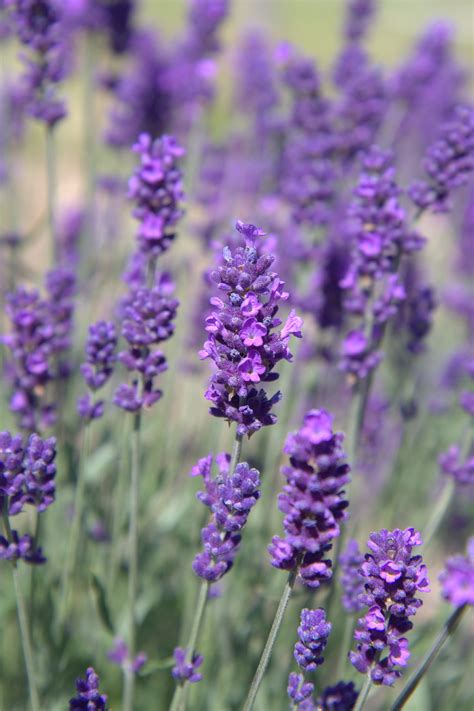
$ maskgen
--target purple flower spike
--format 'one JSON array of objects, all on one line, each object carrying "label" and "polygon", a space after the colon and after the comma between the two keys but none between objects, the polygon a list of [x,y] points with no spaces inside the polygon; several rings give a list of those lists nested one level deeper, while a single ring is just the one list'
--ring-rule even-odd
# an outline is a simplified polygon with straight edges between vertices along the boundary
[{"label": "purple flower spike", "polygon": [[439,577],[441,584],[443,597],[456,607],[460,607],[464,605],[474,605],[474,536],[468,540],[466,556],[458,555],[452,557],[447,560],[445,569]]},{"label": "purple flower spike", "polygon": [[327,643],[328,637],[332,629],[332,625],[326,621],[326,616],[323,609],[310,610],[305,608],[301,612],[301,622],[298,628],[299,641],[295,645],[294,652],[294,656],[301,669],[305,672],[312,672],[325,661],[321,655]]},{"label": "purple flower spike", "polygon": [[16,530],[12,530],[12,540],[8,541],[5,537],[0,535],[0,559],[8,560],[14,563],[20,559],[27,563],[35,565],[46,563],[46,559],[42,553],[42,549],[35,546],[34,541],[30,535],[26,534],[20,537]]},{"label": "purple flower spike", "polygon": [[361,611],[365,604],[359,599],[364,590],[363,579],[359,572],[360,567],[364,560],[363,556],[360,552],[356,540],[349,540],[344,552],[340,556],[339,560],[341,568],[341,586],[343,590],[342,603],[347,612],[352,613]]},{"label": "purple flower spike", "polygon": [[290,465],[281,469],[287,481],[279,498],[279,508],[285,515],[284,521],[285,539],[275,536],[269,548],[272,566],[285,570],[292,570],[298,567],[301,580],[306,586],[315,588],[331,578],[331,561],[324,556],[330,550],[333,540],[340,534],[340,523],[346,519],[348,502],[344,498],[343,486],[349,482],[350,469],[342,449],[343,434],[332,432],[332,416],[326,410],[310,410],[305,417],[303,427],[298,431],[288,436],[284,450],[290,457]]},{"label": "purple flower spike", "polygon": [[137,237],[140,250],[148,256],[158,256],[168,249],[175,236],[175,226],[183,214],[180,204],[184,197],[181,172],[178,166],[178,161],[184,154],[184,150],[173,137],[165,135],[153,141],[149,134],[141,134],[132,149],[141,156],[141,163],[129,182],[129,196],[137,203],[132,215],[140,222]]},{"label": "purple flower spike", "polygon": [[10,4],[12,9],[12,17],[16,33],[20,41],[27,49],[28,53],[20,56],[26,68],[23,79],[28,95],[28,112],[34,117],[52,127],[67,114],[64,102],[57,97],[56,87],[66,76],[70,67],[70,45],[67,34],[67,25],[64,21],[61,4],[53,0],[12,0]]},{"label": "purple flower spike", "polygon": [[215,456],[220,472],[214,480],[211,475],[212,463],[212,455],[202,458],[191,471],[192,476],[202,476],[206,491],[199,492],[197,498],[212,511],[213,516],[211,522],[202,529],[201,536],[204,549],[193,561],[193,571],[200,577],[213,583],[221,579],[231,568],[240,545],[241,533],[247,522],[249,514],[259,497],[260,480],[258,471],[249,467],[247,463],[239,463],[232,475],[228,476],[230,458],[227,454]]},{"label": "purple flower spike", "polygon": [[303,704],[308,703],[313,704],[311,699],[314,689],[314,684],[310,682],[305,682],[303,675],[293,672],[289,674],[287,690],[289,698],[293,704],[298,704],[298,709],[306,710],[315,709],[314,705],[310,706],[304,706]]},{"label": "purple flower spike", "polygon": [[186,683],[184,682],[195,683],[201,681],[203,675],[196,670],[203,664],[203,655],[194,654],[191,662],[186,663],[186,657],[187,653],[186,649],[180,647],[176,647],[173,654],[176,664],[172,670],[173,677],[181,684]]},{"label": "purple flower spike", "polygon": [[102,417],[104,409],[103,401],[93,401],[91,393],[95,392],[103,387],[112,375],[116,358],[115,350],[117,345],[117,339],[116,328],[114,322],[100,321],[89,326],[89,333],[85,348],[86,362],[80,366],[81,373],[90,392],[78,400],[78,413],[85,420],[90,420]]},{"label": "purple flower spike", "polygon": [[292,356],[288,346],[290,335],[301,337],[302,320],[292,311],[280,334],[276,330],[282,323],[278,316],[279,302],[288,298],[288,294],[283,291],[283,283],[275,272],[269,271],[275,257],[262,253],[257,239],[265,233],[255,226],[238,221],[235,228],[245,238],[245,246],[234,248],[225,247],[223,253],[223,264],[211,273],[211,278],[225,295],[224,299],[214,296],[210,301],[215,310],[205,319],[208,338],[199,354],[202,359],[211,358],[216,366],[205,396],[212,404],[210,414],[237,423],[238,433],[250,436],[261,427],[275,423],[277,417],[271,413],[272,406],[281,398],[279,391],[269,399],[263,389],[257,389],[256,384],[275,381],[279,375],[273,371],[276,365],[282,359],[291,360]]},{"label": "purple flower spike", "polygon": [[390,531],[384,529],[369,536],[368,546],[371,552],[365,555],[365,561],[359,570],[364,579],[365,593],[359,597],[368,608],[366,615],[360,619],[354,637],[357,642],[357,649],[349,655],[350,661],[357,670],[364,674],[369,673],[374,684],[392,685],[401,674],[399,667],[405,667],[409,657],[408,640],[403,636],[414,626],[409,619],[423,603],[415,594],[429,591],[427,572],[420,555],[412,556],[412,548],[421,544],[421,535],[412,528]]},{"label": "purple flower spike", "polygon": [[99,677],[91,666],[86,671],[86,679],[78,678],[76,682],[77,695],[69,700],[69,707],[70,711],[80,710],[81,711],[107,711],[107,696],[99,692]]},{"label": "purple flower spike", "polygon": [[427,175],[427,180],[417,182],[412,185],[409,192],[414,203],[421,211],[429,207],[436,212],[448,212],[451,206],[450,199],[451,193],[466,184],[474,170],[474,110],[472,106],[466,105],[460,105],[455,108],[450,119],[442,128],[438,139],[427,150],[424,161],[424,168]]}]

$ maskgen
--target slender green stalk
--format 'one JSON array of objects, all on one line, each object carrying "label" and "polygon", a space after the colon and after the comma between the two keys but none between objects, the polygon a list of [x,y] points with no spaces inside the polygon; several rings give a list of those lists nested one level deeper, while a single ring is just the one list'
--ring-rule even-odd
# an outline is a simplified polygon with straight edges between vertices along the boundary
[{"label": "slender green stalk", "polygon": [[[29,692],[32,711],[40,711],[40,704],[35,677],[32,646],[30,637],[28,617],[19,579],[16,561],[12,565],[12,573],[14,585],[18,620],[19,622],[21,641],[28,683]],[[6,499],[3,511],[3,520],[6,537],[10,542],[12,539],[12,533],[8,515],[7,502]]]},{"label": "slender green stalk", "polygon": [[454,477],[449,476],[431,514],[429,519],[425,527],[423,539],[425,548],[430,543],[437,531],[450,505],[455,489],[455,482]]},{"label": "slender green stalk", "polygon": [[353,711],[361,711],[363,708],[368,697],[369,693],[371,689],[372,683],[370,675],[370,669],[369,671],[364,684],[358,696],[356,704]]},{"label": "slender green stalk", "polygon": [[75,492],[73,518],[69,537],[66,557],[64,563],[62,579],[62,591],[59,612],[59,626],[62,627],[66,618],[71,588],[74,583],[81,541],[81,537],[85,498],[86,480],[86,471],[88,455],[90,450],[91,424],[87,423],[84,427],[79,469],[79,473]]},{"label": "slender green stalk", "polygon": [[[140,411],[134,415],[134,421],[131,439],[131,471],[130,496],[129,543],[128,603],[128,645],[130,661],[134,660],[136,648],[136,602],[138,587],[138,516],[139,494],[140,448],[141,415]],[[125,674],[123,705],[123,711],[133,711],[135,675],[130,662]]]},{"label": "slender green stalk", "polygon": [[235,471],[236,467],[240,460],[241,455],[242,443],[243,435],[236,433],[231,458],[229,469],[229,475],[231,476]]},{"label": "slender green stalk", "polygon": [[[190,636],[186,650],[186,664],[190,664],[195,653],[197,642],[204,619],[204,615],[207,603],[210,584],[208,581],[203,581],[200,590],[192,627]],[[176,687],[171,706],[169,711],[184,711],[186,704],[185,698],[187,687],[186,683],[182,683]]]},{"label": "slender green stalk", "polygon": [[243,711],[251,711],[255,702],[261,683],[270,659],[277,635],[281,626],[288,603],[297,577],[298,568],[290,572],[277,609],[266,643],[248,693],[243,709]]},{"label": "slender green stalk", "polygon": [[338,660],[336,670],[336,679],[339,679],[343,677],[344,667],[347,660],[347,654],[350,650],[355,621],[353,616],[348,614],[345,619],[344,626],[344,630],[341,645],[339,649]]},{"label": "slender green stalk", "polygon": [[56,219],[55,211],[56,205],[56,157],[54,127],[46,127],[46,162],[47,184],[47,205],[49,233],[51,244],[51,262],[53,266],[58,263],[58,247],[56,233],[56,227],[55,223]]},{"label": "slender green stalk", "polygon": [[400,693],[395,701],[390,707],[390,711],[398,711],[403,708],[417,687],[419,683],[428,670],[443,646],[456,629],[460,622],[463,615],[467,608],[466,604],[455,609],[450,616],[444,625],[441,631],[435,640],[431,648],[423,658]]}]

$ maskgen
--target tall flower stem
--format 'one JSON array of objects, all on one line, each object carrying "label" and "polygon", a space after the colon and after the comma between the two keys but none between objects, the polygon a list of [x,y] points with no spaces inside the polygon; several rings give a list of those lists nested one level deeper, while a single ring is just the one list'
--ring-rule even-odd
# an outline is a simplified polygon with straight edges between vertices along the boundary
[{"label": "tall flower stem", "polygon": [[363,708],[368,697],[369,693],[371,689],[372,683],[370,675],[370,669],[369,671],[364,684],[358,696],[356,704],[353,711],[361,711]]},{"label": "tall flower stem", "polygon": [[[134,659],[136,646],[136,602],[138,587],[138,511],[139,489],[140,451],[141,411],[134,415],[133,429],[131,437],[131,470],[130,495],[129,542],[128,605],[128,644],[130,661]],[[135,674],[130,663],[125,672],[124,688],[123,711],[132,711],[134,696]]]},{"label": "tall flower stem", "polygon": [[424,543],[425,547],[430,543],[437,531],[444,517],[452,499],[455,489],[455,478],[450,476],[448,480],[445,484],[425,527],[424,532]]},{"label": "tall flower stem", "polygon": [[[186,649],[186,664],[191,663],[194,655],[201,628],[203,623],[210,585],[209,581],[203,581],[200,590],[190,636]],[[170,709],[170,711],[182,711],[185,707],[185,696],[187,687],[184,683],[177,686]]]},{"label": "tall flower stem", "polygon": [[255,702],[256,697],[269,662],[277,636],[283,620],[284,616],[296,579],[298,572],[298,568],[295,568],[289,575],[284,589],[263,651],[256,671],[249,690],[244,706],[242,711],[251,711]]},{"label": "tall flower stem", "polygon": [[411,676],[407,683],[391,706],[389,711],[400,711],[407,702],[416,689],[419,683],[428,670],[443,646],[456,629],[460,622],[467,608],[466,604],[455,609],[446,622],[433,644],[431,648],[423,658],[416,669]]},{"label": "tall flower stem", "polygon": [[[38,692],[35,677],[32,646],[29,629],[29,625],[27,613],[20,582],[16,562],[12,563],[12,573],[14,585],[18,620],[19,622],[21,641],[28,683],[29,692],[32,711],[40,711],[40,705]],[[3,520],[6,537],[10,541],[13,539],[8,516],[7,504],[5,503],[3,514]]]},{"label": "tall flower stem", "polygon": [[344,630],[341,644],[339,650],[336,671],[336,679],[340,679],[343,675],[344,667],[347,660],[347,654],[350,650],[352,638],[354,630],[354,617],[351,615],[347,615],[344,624]]},{"label": "tall flower stem", "polygon": [[46,129],[46,165],[47,187],[47,211],[48,217],[49,235],[51,242],[51,263],[54,267],[58,260],[58,249],[55,220],[56,218],[55,212],[56,204],[56,156],[54,128],[48,126]]},{"label": "tall flower stem", "polygon": [[88,422],[84,427],[79,472],[75,493],[74,504],[73,518],[71,526],[67,552],[63,570],[62,585],[62,593],[59,614],[59,625],[61,629],[65,620],[68,607],[71,586],[74,582],[80,546],[84,507],[85,497],[87,460],[90,449],[91,426]]},{"label": "tall flower stem", "polygon": [[242,443],[243,435],[236,432],[231,458],[229,469],[229,476],[232,476],[240,460],[242,447]]}]

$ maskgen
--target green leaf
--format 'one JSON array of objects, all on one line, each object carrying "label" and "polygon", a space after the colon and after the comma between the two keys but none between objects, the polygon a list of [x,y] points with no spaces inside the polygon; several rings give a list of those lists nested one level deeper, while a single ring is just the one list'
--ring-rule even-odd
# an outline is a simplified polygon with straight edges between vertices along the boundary
[{"label": "green leaf", "polygon": [[94,594],[100,619],[104,626],[112,635],[115,634],[112,620],[109,608],[105,589],[101,581],[97,575],[92,572],[91,575],[91,584]]}]

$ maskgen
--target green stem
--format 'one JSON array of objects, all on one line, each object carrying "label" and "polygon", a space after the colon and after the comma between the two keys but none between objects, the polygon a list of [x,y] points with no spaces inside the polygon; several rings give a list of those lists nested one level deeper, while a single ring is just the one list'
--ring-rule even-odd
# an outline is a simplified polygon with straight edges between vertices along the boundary
[{"label": "green stem", "polygon": [[[19,622],[21,641],[28,683],[31,707],[33,711],[40,711],[40,703],[35,678],[32,645],[29,630],[29,625],[27,613],[16,566],[16,560],[12,565],[12,573],[14,585],[18,620]],[[5,500],[3,515],[3,520],[5,532],[8,541],[12,541],[12,533],[8,517],[7,500]]]},{"label": "green stem", "polygon": [[446,622],[431,648],[423,658],[418,666],[390,708],[390,711],[398,711],[402,709],[411,696],[437,656],[445,643],[453,633],[459,624],[463,615],[467,608],[467,604],[455,609]]},{"label": "green stem", "polygon": [[74,583],[78,557],[80,548],[83,517],[86,483],[86,475],[87,460],[90,449],[91,426],[88,422],[84,427],[83,433],[82,452],[81,450],[79,473],[75,492],[73,518],[71,526],[66,558],[64,564],[62,582],[62,593],[59,614],[59,625],[61,629],[66,618],[71,588]]},{"label": "green stem", "polygon": [[343,636],[341,645],[339,651],[336,673],[336,679],[338,680],[343,677],[344,666],[347,660],[347,654],[350,650],[354,627],[354,620],[353,616],[348,614],[345,619]]},{"label": "green stem", "polygon": [[56,156],[54,134],[54,127],[46,127],[46,161],[47,183],[47,206],[49,231],[51,243],[51,262],[54,267],[58,262],[58,246],[56,236],[55,214],[56,198]]},{"label": "green stem", "polygon": [[229,476],[232,476],[240,460],[242,447],[242,443],[243,435],[236,433],[231,458],[229,469]]},{"label": "green stem", "polygon": [[358,696],[356,704],[353,711],[361,711],[363,708],[368,697],[369,693],[371,689],[372,683],[370,675],[370,669],[369,671],[364,684]]},{"label": "green stem", "polygon": [[281,597],[266,643],[253,679],[242,711],[251,711],[255,702],[256,697],[270,659],[277,635],[281,626],[286,609],[297,577],[298,568],[290,572],[290,573]]},{"label": "green stem", "polygon": [[136,644],[136,602],[138,587],[138,514],[139,492],[140,448],[141,411],[135,414],[131,442],[131,471],[130,496],[129,543],[128,604],[128,646],[130,663],[125,673],[123,711],[133,711],[135,676],[131,663],[135,656]]},{"label": "green stem", "polygon": [[450,476],[443,489],[437,501],[430,517],[424,529],[424,544],[425,548],[429,544],[436,533],[450,505],[455,489],[455,484],[454,477]]}]

